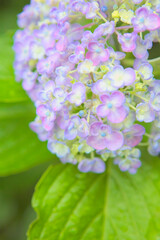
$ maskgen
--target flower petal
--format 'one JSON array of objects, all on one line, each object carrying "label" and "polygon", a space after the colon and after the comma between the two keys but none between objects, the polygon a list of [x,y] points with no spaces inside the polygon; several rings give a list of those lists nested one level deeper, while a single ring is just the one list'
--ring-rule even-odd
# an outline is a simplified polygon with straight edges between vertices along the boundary
[{"label": "flower petal", "polygon": [[113,131],[111,134],[106,137],[107,139],[107,143],[106,145],[108,146],[106,146],[109,150],[114,151],[118,150],[119,149],[123,146],[124,140],[124,138],[122,133],[118,131]]},{"label": "flower petal", "polygon": [[126,86],[128,86],[132,84],[133,84],[136,79],[136,75],[134,70],[131,68],[126,68],[124,72],[124,81]]},{"label": "flower petal", "polygon": [[121,106],[123,107],[116,108],[112,108],[114,109],[110,110],[110,112],[107,117],[108,117],[108,120],[113,123],[119,123],[123,121],[125,120],[123,119],[125,119],[127,115],[127,111],[125,107]]},{"label": "flower petal", "polygon": [[102,104],[98,106],[96,110],[97,111],[97,115],[103,118],[107,116],[108,116],[108,115],[110,111],[108,107],[106,106],[108,105]]}]

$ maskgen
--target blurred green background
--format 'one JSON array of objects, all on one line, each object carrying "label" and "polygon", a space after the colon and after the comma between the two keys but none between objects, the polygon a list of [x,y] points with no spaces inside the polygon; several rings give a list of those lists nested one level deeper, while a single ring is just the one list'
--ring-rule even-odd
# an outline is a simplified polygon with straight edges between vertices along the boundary
[{"label": "blurred green background", "polygon": [[[36,183],[40,177],[42,173],[47,168],[48,164],[43,164],[38,167],[34,167],[34,168],[26,172],[7,177],[1,177],[0,180],[0,240],[22,240],[26,239],[26,232],[28,228],[30,222],[35,218],[35,214],[31,207],[31,199],[34,189]],[[17,22],[17,14],[21,12],[23,8],[23,6],[30,2],[29,0],[0,0],[0,39],[4,34],[13,33],[16,31],[17,27],[16,20]],[[0,49],[4,48],[1,44]]]},{"label": "blurred green background", "polygon": [[7,31],[12,29],[16,29],[17,27],[16,20],[17,22],[17,14],[21,12],[24,6],[30,2],[30,0],[0,0],[0,32],[1,34]]}]

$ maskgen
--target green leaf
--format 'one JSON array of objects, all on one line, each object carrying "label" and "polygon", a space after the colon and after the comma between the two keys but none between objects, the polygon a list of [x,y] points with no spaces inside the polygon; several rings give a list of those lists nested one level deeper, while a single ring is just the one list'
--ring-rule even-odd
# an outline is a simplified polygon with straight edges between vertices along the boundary
[{"label": "green leaf", "polygon": [[149,60],[149,63],[152,65],[153,69],[154,77],[158,79],[160,78],[160,57],[156,58]]},{"label": "green leaf", "polygon": [[35,109],[31,103],[21,103],[17,104],[0,104],[0,164],[0,176],[4,176],[20,172],[28,169],[38,164],[52,160],[56,157],[47,150],[47,144],[40,141],[37,136],[29,127],[29,122],[33,121],[35,114],[34,115]]},{"label": "green leaf", "polygon": [[19,102],[28,100],[28,97],[24,90],[22,88],[21,83],[16,82],[15,79],[13,66],[14,58],[14,54],[12,48],[13,43],[12,36],[9,34],[5,34],[7,35],[2,35],[0,38],[0,49],[1,47],[0,61],[0,102]]},{"label": "green leaf", "polygon": [[122,172],[115,166],[111,163],[108,164],[106,173],[100,175],[94,174],[85,174],[78,172],[75,166],[67,165],[58,165],[49,167],[39,182],[36,188],[33,199],[32,204],[38,215],[37,219],[31,226],[28,233],[28,240],[136,240],[158,240],[160,236],[160,176],[159,172],[160,166],[160,160],[157,158],[152,158],[146,154],[142,156],[144,160],[143,165],[135,176]]}]

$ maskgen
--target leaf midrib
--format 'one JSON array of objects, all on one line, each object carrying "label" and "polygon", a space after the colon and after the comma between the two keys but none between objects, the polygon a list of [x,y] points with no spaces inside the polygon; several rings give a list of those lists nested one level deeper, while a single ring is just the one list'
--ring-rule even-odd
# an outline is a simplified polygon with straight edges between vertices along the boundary
[{"label": "leaf midrib", "polygon": [[107,166],[106,165],[105,180],[105,189],[104,202],[103,217],[102,233],[102,238],[100,239],[105,240],[107,239],[106,232],[106,227],[108,220],[108,197],[109,185],[109,181],[111,173],[111,167],[112,163],[111,159],[108,159]]}]

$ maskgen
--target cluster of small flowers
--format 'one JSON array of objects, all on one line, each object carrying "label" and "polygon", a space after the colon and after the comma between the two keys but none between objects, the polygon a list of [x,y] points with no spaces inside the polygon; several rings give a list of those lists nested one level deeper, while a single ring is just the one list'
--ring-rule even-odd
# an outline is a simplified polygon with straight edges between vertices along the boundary
[{"label": "cluster of small flowers", "polygon": [[[16,32],[14,46],[16,57],[14,67],[17,81],[22,80],[23,87],[35,104],[37,116],[34,122],[30,124],[31,129],[37,133],[41,141],[48,141],[48,149],[59,157],[63,163],[69,162],[73,164],[78,164],[79,171],[100,173],[105,171],[107,159],[112,158],[122,171],[128,171],[133,175],[141,165],[140,156],[142,152],[135,146],[148,144],[150,153],[157,156],[160,152],[160,81],[154,78],[152,65],[150,63],[148,49],[152,48],[153,42],[160,42],[160,5],[155,1],[130,0],[126,1],[119,0],[115,1],[101,0],[97,1],[75,0],[31,0],[31,2],[18,17],[18,24],[21,29]],[[150,135],[145,132],[145,128],[138,122],[153,123],[153,128]],[[144,135],[148,136],[148,141],[140,143]],[[132,58],[133,63],[130,68],[126,66]]]}]

